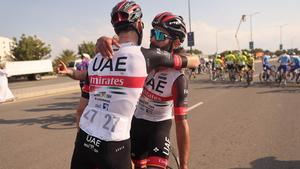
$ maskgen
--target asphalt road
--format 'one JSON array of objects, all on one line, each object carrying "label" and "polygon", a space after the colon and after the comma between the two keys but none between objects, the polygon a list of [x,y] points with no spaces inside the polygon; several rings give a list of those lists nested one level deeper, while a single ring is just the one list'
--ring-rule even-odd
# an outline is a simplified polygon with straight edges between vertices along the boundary
[{"label": "asphalt road", "polygon": [[33,81],[25,79],[11,80],[9,82],[9,88],[12,90],[16,89],[32,87],[37,86],[42,86],[56,84],[61,83],[65,83],[75,81],[65,76],[46,76],[41,78],[43,79],[39,81]]},{"label": "asphalt road", "polygon": [[[196,79],[190,81],[189,90],[189,118],[191,133],[191,146],[190,169],[300,169],[300,113],[299,109],[300,91],[300,85],[289,85],[285,88],[264,85],[257,82],[248,87],[240,83],[233,84],[221,82],[209,82],[207,75],[199,75]],[[66,94],[20,101],[0,105],[0,169],[41,169],[62,169],[69,168],[70,160],[74,145],[75,134],[76,134],[74,113],[78,102],[79,93]],[[172,130],[173,146],[175,136]],[[257,67],[258,72],[261,67]]]}]

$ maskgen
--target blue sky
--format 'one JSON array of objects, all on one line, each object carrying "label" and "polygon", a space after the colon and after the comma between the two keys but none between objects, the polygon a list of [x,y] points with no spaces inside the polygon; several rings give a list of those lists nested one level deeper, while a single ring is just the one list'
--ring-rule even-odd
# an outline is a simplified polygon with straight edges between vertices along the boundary
[{"label": "blue sky", "polygon": [[[120,0],[0,0],[0,23],[1,21],[0,36],[8,37],[10,38],[15,37],[19,38],[23,33],[27,35],[36,35],[45,42],[51,45],[52,51],[52,56],[56,56],[64,49],[72,49],[77,52],[77,45],[85,41],[95,41],[101,35],[106,35],[111,36],[115,34],[110,23],[110,14],[112,7]],[[300,0],[253,0],[249,1],[241,0],[190,0],[191,4],[191,9],[192,29],[195,33],[195,47],[207,53],[214,53],[216,50],[216,33],[218,30],[218,45],[219,51],[237,48],[234,37],[235,32],[242,14],[250,14],[256,12],[261,12],[253,17],[253,39],[255,42],[255,47],[267,48],[273,50],[278,48],[280,36],[280,25],[287,24],[282,30],[284,47],[289,48],[300,48]],[[145,28],[143,46],[149,46],[149,31],[151,27],[150,23],[155,15],[164,11],[170,11],[176,14],[183,16],[188,26],[188,0],[135,0],[141,5],[144,15]],[[250,23],[248,17],[246,22],[242,23],[238,36],[242,48],[248,48],[248,43],[250,39]],[[186,48],[186,41],[184,45]]]}]

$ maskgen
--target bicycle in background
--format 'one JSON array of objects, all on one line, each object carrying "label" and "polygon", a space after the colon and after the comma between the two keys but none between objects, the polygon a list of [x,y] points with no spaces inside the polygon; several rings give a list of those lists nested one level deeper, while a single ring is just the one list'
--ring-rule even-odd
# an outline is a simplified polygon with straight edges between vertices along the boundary
[{"label": "bicycle in background", "polygon": [[259,74],[259,81],[262,83],[272,82],[275,81],[276,70],[276,66],[275,65],[271,65],[268,71],[268,67],[266,66],[263,67],[263,71]]},{"label": "bicycle in background", "polygon": [[296,69],[295,72],[295,82],[298,84],[300,84],[300,68],[298,69]]},{"label": "bicycle in background", "polygon": [[254,70],[250,69],[247,65],[243,71],[244,78],[246,81],[248,86],[252,83],[253,79],[253,71]]}]

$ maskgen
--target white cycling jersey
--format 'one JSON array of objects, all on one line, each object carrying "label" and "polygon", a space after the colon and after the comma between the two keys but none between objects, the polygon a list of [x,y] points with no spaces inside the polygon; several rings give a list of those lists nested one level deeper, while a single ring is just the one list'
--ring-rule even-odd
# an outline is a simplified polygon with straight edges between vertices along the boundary
[{"label": "white cycling jersey", "polygon": [[168,68],[161,70],[157,71],[153,70],[148,76],[145,83],[142,95],[140,98],[136,109],[134,115],[136,118],[143,119],[156,122],[157,121],[161,121],[169,119],[172,119],[173,115],[172,116],[173,106],[173,100],[175,99],[172,94],[172,90],[174,82],[179,76],[183,74],[181,71]]},{"label": "white cycling jersey", "polygon": [[280,56],[278,60],[280,64],[281,65],[285,65],[285,66],[289,64],[290,60],[290,56],[286,54],[284,54]]},{"label": "white cycling jersey", "polygon": [[89,65],[88,71],[89,79],[89,102],[82,115],[80,121],[80,128],[90,135],[106,141],[121,141],[129,138],[130,125],[134,110],[139,97],[141,94],[145,79],[147,75],[145,58],[142,53],[140,46],[134,46],[130,43],[126,44],[121,44],[121,48],[115,53],[113,59],[105,59],[99,54],[93,59]]},{"label": "white cycling jersey", "polygon": [[178,69],[188,66],[186,56],[172,55],[169,53],[156,48],[146,49],[139,46],[136,46],[131,43],[121,44],[121,48],[115,52],[113,59],[105,59],[99,54],[93,59],[89,65],[88,72],[88,79],[86,79],[83,93],[89,93],[82,96],[90,100],[82,115],[80,121],[80,128],[88,134],[106,141],[120,141],[128,139],[132,117],[137,103],[142,91],[147,74],[149,72],[155,68],[160,67],[169,67]]}]

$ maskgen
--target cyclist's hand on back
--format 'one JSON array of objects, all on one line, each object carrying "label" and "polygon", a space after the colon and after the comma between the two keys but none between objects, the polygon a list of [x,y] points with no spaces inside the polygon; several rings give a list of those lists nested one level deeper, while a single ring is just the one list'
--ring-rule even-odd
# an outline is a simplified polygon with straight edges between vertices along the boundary
[{"label": "cyclist's hand on back", "polygon": [[117,46],[115,47],[120,47],[119,42],[118,44],[118,39],[119,38],[115,37],[112,38],[103,36],[101,37],[97,40],[95,52],[97,53],[101,53],[101,55],[108,58],[112,58],[113,54],[113,45]]}]

